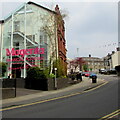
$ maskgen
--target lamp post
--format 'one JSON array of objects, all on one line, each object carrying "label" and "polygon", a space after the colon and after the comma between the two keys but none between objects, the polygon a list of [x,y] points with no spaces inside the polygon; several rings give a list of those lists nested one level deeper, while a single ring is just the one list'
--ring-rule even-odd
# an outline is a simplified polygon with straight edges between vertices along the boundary
[{"label": "lamp post", "polygon": [[54,68],[55,72],[55,89],[57,89],[57,85],[56,74],[57,68]]}]

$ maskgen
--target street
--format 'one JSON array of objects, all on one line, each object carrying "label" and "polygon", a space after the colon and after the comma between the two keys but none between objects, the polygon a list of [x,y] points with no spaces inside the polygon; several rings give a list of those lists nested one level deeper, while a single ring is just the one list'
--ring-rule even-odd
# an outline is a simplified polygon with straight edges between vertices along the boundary
[{"label": "street", "polygon": [[118,80],[119,80],[117,76],[100,75],[97,77],[102,78],[109,82],[107,84],[96,89],[91,91],[80,94],[77,94],[73,96],[64,97],[62,98],[44,102],[42,103],[34,104],[28,105],[30,106],[24,106],[22,107],[9,110],[6,110],[2,112],[2,117],[5,118],[94,118],[98,119],[103,117],[119,109],[118,106],[118,84],[119,84]]}]

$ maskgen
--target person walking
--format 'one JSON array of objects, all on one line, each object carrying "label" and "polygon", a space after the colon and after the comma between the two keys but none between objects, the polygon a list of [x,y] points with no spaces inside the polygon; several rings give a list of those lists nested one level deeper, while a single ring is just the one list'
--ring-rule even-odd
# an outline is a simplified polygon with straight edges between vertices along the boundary
[{"label": "person walking", "polygon": [[81,72],[78,72],[76,76],[76,79],[82,81],[82,76]]}]

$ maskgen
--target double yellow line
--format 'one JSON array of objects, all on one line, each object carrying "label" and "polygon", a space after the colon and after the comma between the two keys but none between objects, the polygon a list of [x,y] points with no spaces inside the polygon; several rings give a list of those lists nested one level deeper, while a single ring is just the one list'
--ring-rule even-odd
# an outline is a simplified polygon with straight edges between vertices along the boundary
[{"label": "double yellow line", "polygon": [[0,112],[4,111],[18,108],[25,107],[38,104],[47,102],[56,100],[70,97],[74,96],[88,92],[89,92],[98,88],[108,83],[109,82],[105,82],[105,83],[98,86],[94,88],[90,88],[92,89],[86,91],[80,92],[75,93],[62,96],[49,99],[44,100],[31,103],[20,105],[6,108],[0,109]]},{"label": "double yellow line", "polygon": [[91,89],[83,92],[89,92],[101,87],[102,86],[103,86],[109,82],[107,81],[104,83],[103,83],[100,85],[94,88],[95,87],[91,88],[89,88]]},{"label": "double yellow line", "polygon": [[25,107],[38,104],[47,102],[56,100],[64,98],[66,98],[74,96],[81,94],[83,93],[81,92],[77,92],[79,93],[75,93],[63,96],[53,98],[40,101],[26,104],[16,106],[12,107],[11,107],[0,109],[0,112],[4,111],[18,108]]},{"label": "double yellow line", "polygon": [[119,109],[115,111],[97,120],[108,120],[116,116],[118,116],[119,118],[120,113],[120,109]]}]

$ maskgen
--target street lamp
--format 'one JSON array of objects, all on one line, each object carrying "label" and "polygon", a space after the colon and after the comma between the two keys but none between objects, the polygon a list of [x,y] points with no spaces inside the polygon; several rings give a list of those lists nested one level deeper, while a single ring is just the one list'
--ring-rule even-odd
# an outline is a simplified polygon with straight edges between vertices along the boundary
[{"label": "street lamp", "polygon": [[57,68],[54,68],[55,72],[55,89],[57,89],[57,85],[56,74]]}]

